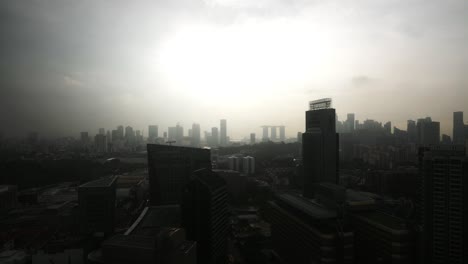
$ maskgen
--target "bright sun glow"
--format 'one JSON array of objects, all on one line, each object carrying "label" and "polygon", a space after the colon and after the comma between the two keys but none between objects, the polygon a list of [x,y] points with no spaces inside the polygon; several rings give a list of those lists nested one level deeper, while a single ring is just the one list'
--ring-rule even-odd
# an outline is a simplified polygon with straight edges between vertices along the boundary
[{"label": "bright sun glow", "polygon": [[188,26],[181,28],[166,40],[159,52],[158,59],[159,70],[168,81],[172,89],[197,98],[214,99],[219,96],[232,99],[243,98],[253,94],[261,94],[266,97],[270,93],[286,91],[290,88],[303,87],[306,81],[330,67],[333,61],[331,50],[334,45],[329,35],[319,28],[306,28],[301,24],[280,19],[275,21],[261,22],[255,21],[223,27],[206,25]]}]

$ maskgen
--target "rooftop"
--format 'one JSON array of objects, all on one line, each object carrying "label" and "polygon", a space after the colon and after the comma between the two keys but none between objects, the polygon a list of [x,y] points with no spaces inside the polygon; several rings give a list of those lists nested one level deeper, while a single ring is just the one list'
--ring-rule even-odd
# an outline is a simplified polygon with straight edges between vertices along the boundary
[{"label": "rooftop", "polygon": [[278,199],[303,212],[312,218],[317,219],[328,219],[337,217],[336,211],[328,209],[319,204],[313,200],[304,197],[298,194],[288,193],[277,194]]},{"label": "rooftop", "polygon": [[110,177],[105,177],[100,179],[88,182],[79,186],[79,188],[84,188],[103,187],[109,187],[116,181],[117,177],[118,176],[108,176]]}]

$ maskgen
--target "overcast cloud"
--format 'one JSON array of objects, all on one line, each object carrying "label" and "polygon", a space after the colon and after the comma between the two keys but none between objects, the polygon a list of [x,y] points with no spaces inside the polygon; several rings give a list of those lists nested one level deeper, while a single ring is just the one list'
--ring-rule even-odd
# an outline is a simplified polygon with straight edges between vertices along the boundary
[{"label": "overcast cloud", "polygon": [[332,96],[339,118],[345,118],[347,112],[354,112],[358,120],[375,119],[383,122],[390,121],[399,128],[406,129],[406,120],[429,116],[441,122],[442,132],[451,135],[453,111],[463,111],[468,114],[468,1],[407,1],[403,0],[321,1],[173,0],[169,1],[25,0],[0,0],[0,115],[1,129],[6,135],[23,134],[33,130],[45,135],[78,135],[79,131],[97,132],[98,127],[110,129],[122,124],[146,131],[148,124],[157,124],[164,130],[178,122],[189,128],[193,122],[200,123],[203,131],[219,125],[219,119],[226,118],[228,122],[228,134],[233,138],[242,138],[252,132],[260,133],[260,126],[266,124],[286,124],[288,137],[304,129],[304,114],[309,100]]}]

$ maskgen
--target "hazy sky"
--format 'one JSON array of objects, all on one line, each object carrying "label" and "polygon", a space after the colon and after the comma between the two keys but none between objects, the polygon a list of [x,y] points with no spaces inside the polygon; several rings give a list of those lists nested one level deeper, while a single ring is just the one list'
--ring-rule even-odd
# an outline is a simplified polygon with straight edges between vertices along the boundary
[{"label": "hazy sky", "polygon": [[132,1],[124,0],[1,0],[0,5],[0,114],[1,129],[6,135],[36,130],[42,134],[78,136],[79,131],[88,131],[93,135],[100,126],[111,129],[120,124],[146,130],[148,124],[158,124],[161,132],[179,121],[187,130],[193,122],[200,123],[203,131],[219,125],[219,119],[227,118],[230,138],[241,138],[255,131],[260,137],[261,125],[286,125],[287,137],[304,130],[304,113],[310,100],[331,96],[340,119],[344,119],[347,112],[354,112],[359,120],[374,119],[406,129],[406,120],[429,116],[441,123],[442,133],[452,134],[452,111],[464,111],[468,117],[468,1],[410,0],[319,1],[305,0],[205,0]]}]

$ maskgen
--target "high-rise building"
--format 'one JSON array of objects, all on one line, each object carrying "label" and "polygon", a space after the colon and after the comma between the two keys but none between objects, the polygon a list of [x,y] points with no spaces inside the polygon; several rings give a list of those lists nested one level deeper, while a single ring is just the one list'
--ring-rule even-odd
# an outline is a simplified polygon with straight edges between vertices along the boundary
[{"label": "high-rise building", "polygon": [[200,145],[201,135],[200,125],[196,123],[195,122],[192,126],[192,146],[197,147],[201,146]]},{"label": "high-rise building", "polygon": [[125,138],[128,145],[133,146],[135,143],[136,139],[135,132],[132,127],[128,126],[125,129]]},{"label": "high-rise building", "polygon": [[386,122],[388,123],[385,123],[383,127],[386,134],[389,134],[387,135],[391,134],[391,126],[392,126],[390,121]]},{"label": "high-rise building", "polygon": [[167,137],[168,141],[175,141],[176,139],[177,134],[176,131],[177,131],[176,127],[169,127],[168,129],[168,133]]},{"label": "high-rise building", "polygon": [[249,175],[251,175],[255,173],[255,158],[250,156],[247,156],[243,158],[243,164],[242,166],[244,174]]},{"label": "high-rise building", "polygon": [[256,142],[256,137],[255,139],[256,135],[255,133],[251,133],[250,136],[250,144],[255,144]]},{"label": "high-rise building", "polygon": [[182,144],[184,135],[183,128],[180,124],[177,124],[175,128],[176,129],[176,133],[175,137],[176,143],[177,144],[181,145]]},{"label": "high-rise building", "polygon": [[269,139],[268,134],[268,130],[269,126],[262,126],[263,131],[262,140],[263,142],[267,142]]},{"label": "high-rise building", "polygon": [[101,134],[97,134],[95,137],[95,143],[96,151],[100,153],[106,153],[107,151],[107,139],[105,135]]},{"label": "high-rise building", "polygon": [[430,117],[428,117],[424,119],[418,119],[417,126],[416,124],[418,135],[418,143],[422,145],[436,145],[440,143],[440,124],[441,123],[432,121]]},{"label": "high-rise building", "polygon": [[149,125],[148,128],[148,142],[151,143],[155,143],[155,141],[158,137],[158,126],[156,125]]},{"label": "high-rise building", "polygon": [[304,133],[300,132],[297,132],[297,142],[302,143],[302,134]]},{"label": "high-rise building", "polygon": [[179,204],[182,196],[182,189],[189,180],[193,171],[203,168],[211,168],[210,149],[204,149],[163,145],[147,144],[148,160],[148,168],[150,188],[150,203],[154,205]]},{"label": "high-rise building", "polygon": [[280,130],[280,141],[284,142],[286,138],[285,137],[285,126],[279,126]]},{"label": "high-rise building", "polygon": [[124,138],[124,127],[121,125],[120,124],[117,128],[117,136],[116,140],[123,140]]},{"label": "high-rise building", "polygon": [[103,128],[99,128],[99,134],[101,135],[105,135],[106,133],[105,134],[105,129]]},{"label": "high-rise building", "polygon": [[205,263],[209,264],[222,263],[226,263],[227,259],[227,240],[229,232],[228,220],[229,218],[227,200],[227,190],[225,181],[218,175],[210,169],[202,169],[194,172],[194,178],[184,187],[182,206],[182,224],[186,231],[187,239],[197,241],[197,263]]},{"label": "high-rise building", "polygon": [[78,187],[78,197],[80,217],[80,222],[83,233],[90,234],[111,234],[114,230],[115,209],[116,189],[116,184],[117,176],[110,176],[83,184]]},{"label": "high-rise building", "polygon": [[408,139],[410,143],[416,143],[417,141],[418,135],[417,131],[416,122],[413,120],[408,120],[407,123],[407,127]]},{"label": "high-rise building", "polygon": [[275,141],[277,140],[276,128],[277,128],[276,126],[272,126],[270,127],[271,131],[270,140]]},{"label": "high-rise building", "polygon": [[220,145],[222,146],[226,146],[228,142],[227,141],[227,126],[226,121],[225,119],[221,119],[220,122]]},{"label": "high-rise building", "polygon": [[212,127],[211,134],[211,144],[209,144],[213,147],[215,147],[219,145],[219,135],[218,128],[216,127]]},{"label": "high-rise building", "polygon": [[335,129],[335,109],[330,108],[331,103],[331,99],[323,99],[310,102],[310,110],[306,112],[306,130],[302,137],[302,152],[304,172],[304,196],[310,198],[314,198],[314,189],[317,183],[323,182],[338,183],[338,135]]},{"label": "high-rise building", "polygon": [[422,191],[421,195],[422,207],[422,215],[423,237],[421,240],[425,244],[421,247],[426,251],[422,254],[425,258],[422,263],[468,263],[468,234],[468,211],[466,207],[468,203],[468,170],[468,160],[465,147],[457,145],[441,146],[432,146],[429,150],[424,152],[422,162]]},{"label": "high-rise building", "polygon": [[353,132],[355,129],[355,114],[353,113],[348,113],[347,116],[346,124],[346,128],[347,132]]},{"label": "high-rise building", "polygon": [[458,144],[463,144],[465,140],[465,131],[463,116],[463,112],[459,111],[453,113],[453,143]]}]

